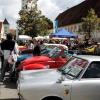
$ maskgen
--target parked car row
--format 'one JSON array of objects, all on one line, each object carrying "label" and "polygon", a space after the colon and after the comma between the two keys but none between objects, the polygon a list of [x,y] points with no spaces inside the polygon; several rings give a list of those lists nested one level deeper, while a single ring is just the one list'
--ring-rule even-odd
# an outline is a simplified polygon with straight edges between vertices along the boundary
[{"label": "parked car row", "polygon": [[52,68],[56,68],[60,67],[68,60],[70,56],[68,57],[67,55],[68,51],[68,47],[64,45],[60,44],[44,44],[43,46],[42,44],[41,51],[41,55],[39,56],[34,56],[32,53],[33,49],[29,49],[21,51],[21,54],[18,56],[15,69],[14,74],[11,75],[15,77],[11,77],[14,78],[16,80],[18,77],[19,72],[23,70],[34,70],[41,69]]},{"label": "parked car row", "polygon": [[[56,47],[53,49],[48,53],[44,55],[38,56],[34,56],[23,61],[18,67],[18,69],[23,70],[24,69],[25,70],[36,69],[40,69],[44,66],[49,66],[49,68],[57,68],[61,66],[65,63],[66,63],[67,59],[68,61],[67,53],[68,55],[68,50],[67,50],[64,48],[60,46],[58,47]],[[36,68],[36,64],[40,64],[40,66],[37,66]]]},{"label": "parked car row", "polygon": [[20,72],[18,76],[18,82],[17,80],[18,88],[18,93],[21,100],[81,100],[79,99],[86,100],[95,100],[93,99],[100,100],[98,99],[100,96],[100,66],[99,68],[100,62],[100,56],[84,55],[73,55],[68,53],[68,47],[59,44],[55,45],[57,44],[46,46],[49,44],[46,44],[46,45],[42,47],[43,53],[41,56],[34,56],[27,58],[27,57],[22,61],[21,62],[17,68]]}]

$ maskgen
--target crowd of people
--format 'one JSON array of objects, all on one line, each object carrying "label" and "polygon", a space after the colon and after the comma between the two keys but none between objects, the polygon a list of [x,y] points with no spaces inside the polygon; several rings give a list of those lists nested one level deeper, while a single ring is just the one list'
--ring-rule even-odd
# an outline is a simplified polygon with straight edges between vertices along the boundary
[{"label": "crowd of people", "polygon": [[[25,46],[26,49],[33,49],[33,55],[35,56],[39,56],[40,54],[40,42],[39,41],[35,41],[34,44],[32,40],[28,41],[29,42],[21,43],[22,42],[19,43],[13,39],[13,37],[11,33],[8,33],[6,39],[5,40],[3,39],[0,44],[0,50],[1,64],[0,73],[1,71],[0,77],[0,81],[4,81],[5,74],[7,70],[10,71],[12,71],[12,68],[16,61],[17,61],[17,57],[20,53],[19,45],[21,45]],[[42,42],[41,43],[42,45]]]}]

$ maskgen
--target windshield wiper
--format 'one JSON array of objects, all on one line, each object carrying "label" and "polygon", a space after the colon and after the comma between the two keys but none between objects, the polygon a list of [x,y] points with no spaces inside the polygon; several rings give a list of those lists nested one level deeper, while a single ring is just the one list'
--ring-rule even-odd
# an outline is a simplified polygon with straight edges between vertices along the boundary
[{"label": "windshield wiper", "polygon": [[64,75],[65,75],[70,72],[71,68],[67,73],[65,69],[60,69],[62,68],[58,69],[58,71],[59,71]]}]

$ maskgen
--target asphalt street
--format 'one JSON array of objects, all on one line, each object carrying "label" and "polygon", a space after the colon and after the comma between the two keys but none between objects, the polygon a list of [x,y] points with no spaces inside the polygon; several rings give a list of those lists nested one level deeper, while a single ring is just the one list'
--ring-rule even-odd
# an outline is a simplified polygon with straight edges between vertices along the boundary
[{"label": "asphalt street", "polygon": [[[10,81],[9,80],[7,73],[6,72],[6,77],[4,82],[0,82],[0,100],[19,100],[18,97],[19,99],[17,91],[17,87],[15,83]],[[1,66],[1,61],[0,63],[0,68]]]}]

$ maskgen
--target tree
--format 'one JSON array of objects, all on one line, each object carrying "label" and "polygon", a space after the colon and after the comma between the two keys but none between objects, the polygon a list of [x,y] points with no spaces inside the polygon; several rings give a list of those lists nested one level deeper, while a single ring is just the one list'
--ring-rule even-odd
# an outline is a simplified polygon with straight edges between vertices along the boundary
[{"label": "tree", "polygon": [[89,11],[87,16],[81,20],[83,20],[81,31],[82,30],[84,32],[87,38],[87,39],[91,38],[91,33],[95,33],[94,32],[98,27],[99,18],[97,16],[94,10],[93,9],[89,9],[91,10]]},{"label": "tree", "polygon": [[40,31],[40,35],[46,36],[45,35],[49,34],[49,31],[46,30],[50,29],[53,25],[53,24],[50,19],[46,18],[45,16],[41,16],[40,20],[39,21],[40,24],[38,24],[38,28]]},{"label": "tree", "polygon": [[[20,34],[24,34],[29,35],[33,37],[35,37],[39,35],[44,35],[48,34],[48,28],[49,26],[52,22],[47,18],[45,16],[41,15],[41,11],[37,9],[37,0],[34,2],[34,6],[30,7],[30,9],[23,9],[19,12],[20,18],[17,22],[19,29],[18,27],[19,33]],[[50,23],[48,22],[50,21]]]}]

